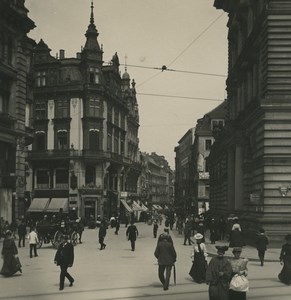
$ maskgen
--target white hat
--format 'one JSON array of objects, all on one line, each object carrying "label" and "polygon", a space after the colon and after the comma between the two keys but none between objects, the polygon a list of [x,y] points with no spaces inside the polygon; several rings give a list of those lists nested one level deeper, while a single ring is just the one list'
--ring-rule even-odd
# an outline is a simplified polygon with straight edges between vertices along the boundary
[{"label": "white hat", "polygon": [[198,233],[194,235],[194,237],[196,240],[204,238],[203,237],[203,235],[199,233]]}]

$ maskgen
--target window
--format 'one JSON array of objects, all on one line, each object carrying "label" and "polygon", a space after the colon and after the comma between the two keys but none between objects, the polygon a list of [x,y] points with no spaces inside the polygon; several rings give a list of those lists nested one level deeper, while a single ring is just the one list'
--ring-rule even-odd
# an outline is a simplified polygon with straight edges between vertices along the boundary
[{"label": "window", "polygon": [[55,107],[55,112],[56,118],[65,118],[69,117],[69,101],[67,100],[57,100]]},{"label": "window", "polygon": [[122,112],[121,117],[121,128],[124,129],[125,129],[125,116]]},{"label": "window", "polygon": [[95,171],[95,167],[91,166],[86,166],[85,173],[85,184],[87,185],[91,183],[95,184],[95,178],[96,176]]},{"label": "window", "polygon": [[107,139],[107,151],[111,151],[110,152],[112,151],[112,129],[110,128],[108,128]]},{"label": "window", "polygon": [[55,174],[55,188],[68,188],[69,177],[68,170],[66,169],[56,169]]},{"label": "window", "polygon": [[99,84],[100,82],[100,76],[99,69],[97,68],[90,68],[89,79],[90,83],[93,84]]},{"label": "window", "polygon": [[125,153],[125,136],[123,133],[121,137],[120,147],[121,155],[124,155]]},{"label": "window", "polygon": [[90,129],[89,132],[89,149],[92,150],[99,150],[99,136],[100,138],[99,130],[97,129]]},{"label": "window", "polygon": [[46,148],[46,136],[44,131],[37,131],[35,137],[35,144],[36,150],[45,150]]},{"label": "window", "polygon": [[100,109],[100,100],[98,99],[90,99],[89,102],[89,116],[95,117],[99,117],[100,115],[101,110]]},{"label": "window", "polygon": [[68,138],[68,134],[67,130],[58,130],[57,135],[57,149],[62,150],[68,149],[68,145],[69,143]]},{"label": "window", "polygon": [[9,80],[0,78],[0,113],[8,113],[8,106],[10,94],[10,82]]},{"label": "window", "polygon": [[30,103],[26,103],[25,110],[25,125],[26,127],[30,127],[31,125],[31,105]]},{"label": "window", "polygon": [[119,126],[119,112],[115,107],[114,114],[114,124],[118,126]]},{"label": "window", "polygon": [[222,119],[218,119],[216,120],[212,120],[211,123],[211,128],[212,130],[219,129],[223,128],[224,124],[224,120]]},{"label": "window", "polygon": [[36,73],[36,85],[37,87],[46,86],[46,72],[44,71],[40,71]]},{"label": "window", "polygon": [[115,153],[119,153],[119,137],[118,132],[115,132],[114,137],[114,151]]},{"label": "window", "polygon": [[210,139],[206,139],[205,142],[205,150],[210,150],[212,144],[212,140]]},{"label": "window", "polygon": [[107,118],[109,122],[112,122],[112,106],[108,105]]},{"label": "window", "polygon": [[49,170],[37,170],[36,173],[36,187],[39,189],[49,188],[50,178],[49,174]]},{"label": "window", "polygon": [[35,118],[38,119],[45,119],[46,117],[46,102],[42,101],[42,102],[39,101],[35,103]]},{"label": "window", "polygon": [[205,185],[205,196],[208,197],[209,197],[210,193],[210,186],[209,185]]}]

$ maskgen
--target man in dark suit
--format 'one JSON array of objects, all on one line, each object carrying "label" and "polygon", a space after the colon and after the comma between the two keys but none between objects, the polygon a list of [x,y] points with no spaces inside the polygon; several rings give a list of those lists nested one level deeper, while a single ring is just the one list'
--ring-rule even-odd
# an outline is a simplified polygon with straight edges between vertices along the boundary
[{"label": "man in dark suit", "polygon": [[[161,235],[160,235],[158,243],[155,250],[154,255],[158,260],[158,266],[159,264],[158,271],[159,278],[163,286],[163,290],[168,290],[172,266],[173,266],[176,260],[177,256],[173,243],[167,234],[163,234]],[[166,270],[166,276],[165,278],[164,274]]]},{"label": "man in dark suit", "polygon": [[130,239],[131,245],[131,250],[134,251],[135,251],[135,242],[138,235],[139,234],[136,226],[135,226],[133,221],[131,221],[131,225],[127,228],[126,235],[128,239],[129,241]]},{"label": "man in dark suit", "polygon": [[74,279],[73,278],[67,271],[68,267],[72,267],[74,260],[74,246],[68,241],[68,237],[67,235],[63,235],[63,241],[59,246],[54,259],[55,264],[59,265],[61,270],[60,277],[60,283],[59,290],[63,290],[64,288],[64,281],[66,276],[69,281],[70,283],[69,287],[73,286]]}]

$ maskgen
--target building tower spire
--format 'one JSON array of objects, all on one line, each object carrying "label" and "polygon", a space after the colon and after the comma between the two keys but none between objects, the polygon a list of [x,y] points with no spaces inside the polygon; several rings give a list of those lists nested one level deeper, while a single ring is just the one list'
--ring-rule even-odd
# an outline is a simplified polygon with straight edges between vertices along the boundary
[{"label": "building tower spire", "polygon": [[91,13],[90,20],[90,24],[94,24],[94,15],[93,8],[94,10],[93,0],[91,2]]},{"label": "building tower spire", "polygon": [[102,63],[102,59],[103,53],[102,49],[100,47],[97,39],[99,34],[96,28],[94,21],[94,7],[93,0],[91,0],[91,4],[90,9],[91,9],[90,14],[90,22],[88,26],[88,28],[85,35],[86,37],[86,42],[82,52],[83,53],[83,57],[86,57],[92,59],[97,60],[101,63]]}]

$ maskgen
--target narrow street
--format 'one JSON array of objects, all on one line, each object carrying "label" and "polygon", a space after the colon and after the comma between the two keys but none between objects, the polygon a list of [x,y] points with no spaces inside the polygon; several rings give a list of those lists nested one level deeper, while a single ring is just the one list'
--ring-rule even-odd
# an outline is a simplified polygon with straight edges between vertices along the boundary
[{"label": "narrow street", "polygon": [[[153,254],[157,240],[152,237],[152,227],[143,223],[137,223],[140,234],[136,244],[136,252],[131,252],[130,244],[125,237],[126,228],[122,225],[118,236],[114,234],[114,229],[109,228],[105,242],[107,246],[105,250],[100,251],[97,239],[98,229],[86,229],[83,238],[83,244],[78,244],[75,248],[75,259],[74,266],[68,270],[75,279],[74,287],[69,287],[67,281],[63,291],[58,291],[59,269],[53,262],[55,251],[51,245],[45,245],[38,251],[39,257],[30,259],[28,246],[19,249],[19,256],[23,265],[23,273],[10,278],[0,278],[1,293],[0,299],[37,299],[41,300],[50,299],[84,299],[88,300],[101,299],[193,299],[208,300],[207,285],[193,283],[188,273],[191,266],[190,254],[191,246],[183,246],[183,236],[177,234],[176,229],[171,233],[178,256],[176,265],[177,283],[175,287],[172,275],[170,289],[164,292],[157,276],[157,263]],[[249,270],[250,290],[247,299],[276,299],[279,295],[282,300],[290,298],[290,287],[283,285],[278,281],[277,276],[281,267],[278,261],[276,261],[279,249],[273,249],[268,252],[270,260],[263,268],[259,266],[259,262],[252,258],[249,263]],[[256,250],[249,247],[245,252],[250,256],[255,256]],[[211,257],[215,252],[214,246],[206,243]],[[163,224],[159,229],[160,234],[163,229]],[[229,250],[227,255],[231,255]]]}]

